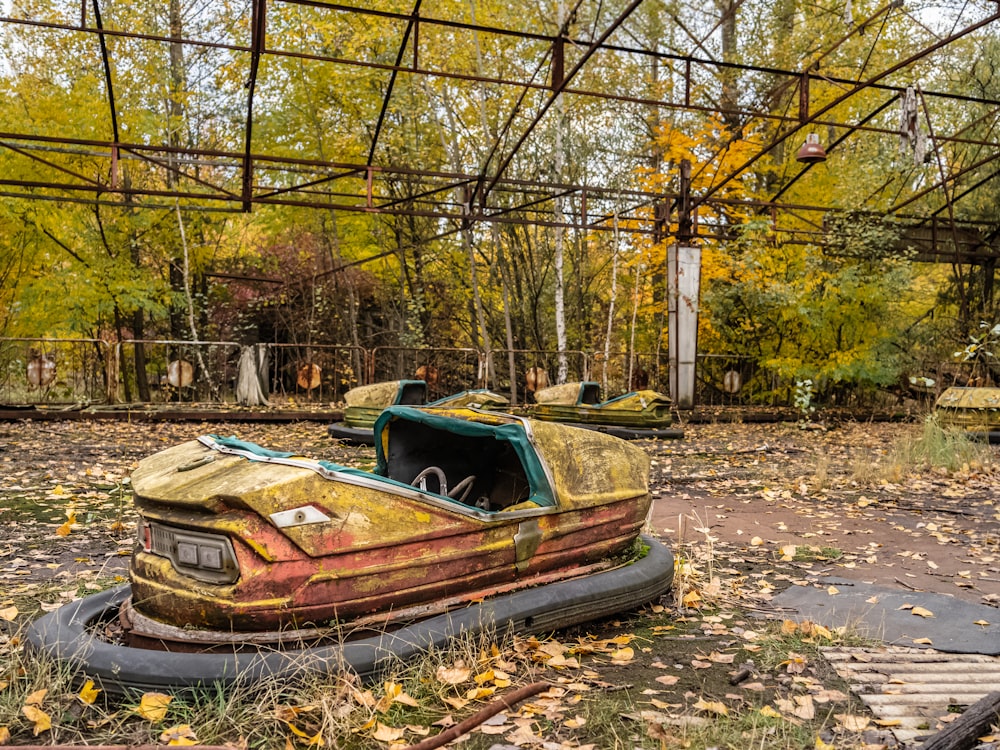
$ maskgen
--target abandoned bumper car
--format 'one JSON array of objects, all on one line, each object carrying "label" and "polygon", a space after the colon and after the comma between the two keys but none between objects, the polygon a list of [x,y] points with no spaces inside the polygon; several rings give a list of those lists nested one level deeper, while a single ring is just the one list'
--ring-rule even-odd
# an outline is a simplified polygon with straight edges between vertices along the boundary
[{"label": "abandoned bumper car", "polygon": [[131,478],[140,517],[138,546],[131,565],[131,583],[74,602],[36,620],[29,629],[28,643],[76,666],[111,691],[188,688],[208,684],[232,685],[265,678],[290,679],[306,670],[328,672],[351,668],[363,677],[375,676],[386,661],[442,645],[455,635],[488,629],[543,632],[598,618],[654,600],[671,586],[674,559],[664,544],[640,534],[650,506],[647,454],[616,438],[591,431],[471,409],[425,409],[393,405],[375,423],[377,465],[372,473],[265,449],[236,439],[206,436],[143,459]]},{"label": "abandoned bumper car", "polygon": [[652,390],[633,391],[602,402],[599,383],[590,381],[580,381],[551,386],[538,390],[535,394],[536,403],[531,412],[534,417],[541,420],[563,422],[608,433],[624,439],[648,438],[675,439],[683,437],[683,429],[672,427],[671,402],[669,397]]},{"label": "abandoned bumper car", "polygon": [[427,404],[428,386],[424,380],[399,380],[380,382],[353,388],[345,394],[345,405],[343,421],[333,423],[328,426],[328,436],[353,445],[375,445],[374,426],[378,417],[386,407],[393,405],[468,407],[491,409],[505,409],[509,403],[505,397],[485,389],[466,390]]},{"label": "abandoned bumper car", "polygon": [[1000,443],[1000,387],[962,387],[954,386],[945,389],[936,401],[934,411],[941,424],[964,430],[971,437],[993,443]]}]

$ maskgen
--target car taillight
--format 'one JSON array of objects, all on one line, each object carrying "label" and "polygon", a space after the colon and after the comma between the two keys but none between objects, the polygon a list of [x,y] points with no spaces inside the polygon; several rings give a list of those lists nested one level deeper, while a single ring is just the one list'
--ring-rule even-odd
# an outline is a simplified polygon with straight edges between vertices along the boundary
[{"label": "car taillight", "polygon": [[231,541],[225,536],[176,528],[153,522],[143,523],[143,549],[150,553],[168,558],[177,571],[203,581],[222,584],[235,582],[239,577],[239,571]]}]

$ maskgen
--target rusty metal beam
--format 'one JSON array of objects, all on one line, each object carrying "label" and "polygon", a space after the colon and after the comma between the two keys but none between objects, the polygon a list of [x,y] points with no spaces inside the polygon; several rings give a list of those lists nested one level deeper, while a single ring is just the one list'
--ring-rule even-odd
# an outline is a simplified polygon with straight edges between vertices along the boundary
[{"label": "rusty metal beam", "polygon": [[253,177],[252,140],[254,94],[261,55],[265,45],[267,7],[266,0],[252,0],[251,35],[251,62],[248,80],[246,86],[248,90],[247,101],[247,113],[245,125],[245,148],[242,160],[242,210],[248,213],[252,207]]},{"label": "rusty metal beam", "polygon": [[93,0],[93,6],[95,21],[98,31],[98,36],[105,78],[107,96],[112,127],[113,141],[110,149],[111,165],[109,179],[112,187],[116,187],[118,180],[117,170],[118,146],[120,139],[111,67],[107,47],[99,5],[99,0]]},{"label": "rusty metal beam", "polygon": [[[535,116],[523,132],[510,151],[500,163],[494,174],[481,190],[480,203],[484,201],[493,187],[505,171],[528,137],[550,108],[557,100],[563,89],[579,72],[590,58],[610,36],[631,14],[641,4],[643,0],[632,0],[629,4],[609,26],[604,30],[599,38],[590,44],[573,67],[564,77],[559,86],[552,87],[552,93],[546,99]],[[481,178],[485,180],[488,166],[488,162],[482,167]]]},{"label": "rusty metal beam", "polygon": [[[410,15],[399,47],[395,63],[388,84],[387,89],[383,97],[381,108],[372,138],[366,165],[371,167],[384,120],[393,91],[397,75],[411,34],[415,28],[422,0],[417,0]],[[416,45],[414,45],[414,68],[416,65]]]},{"label": "rusty metal beam", "polygon": [[801,130],[820,116],[832,110],[858,93],[894,73],[905,68],[941,48],[995,21],[1000,19],[1000,9],[991,15],[959,31],[892,65],[863,82],[858,83],[849,90],[821,108],[806,120],[794,125],[787,131],[779,135],[741,165],[730,172],[728,176],[695,199],[695,208],[731,181],[743,173],[780,143]]},{"label": "rusty metal beam", "polygon": [[56,163],[38,156],[24,149],[9,143],[0,141],[0,148],[5,148],[29,159],[36,161],[56,170],[89,183],[96,185],[100,185],[100,182],[80,173],[71,170]]}]

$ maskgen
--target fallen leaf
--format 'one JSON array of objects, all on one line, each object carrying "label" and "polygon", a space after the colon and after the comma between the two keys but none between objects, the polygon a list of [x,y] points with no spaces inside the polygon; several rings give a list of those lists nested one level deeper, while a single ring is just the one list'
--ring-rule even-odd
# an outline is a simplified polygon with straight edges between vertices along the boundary
[{"label": "fallen leaf", "polygon": [[750,546],[760,546],[764,544],[764,540],[758,536],[754,536],[750,541]]},{"label": "fallen leaf", "polygon": [[815,716],[815,708],[811,695],[795,696],[794,700],[796,705],[792,712],[794,716],[806,720],[812,720]]},{"label": "fallen leaf", "polygon": [[735,654],[724,654],[712,651],[708,658],[711,662],[721,664],[733,664],[735,659]]},{"label": "fallen leaf", "polygon": [[137,714],[148,721],[156,723],[162,721],[166,716],[169,704],[172,700],[172,696],[154,692],[144,693],[135,710]]},{"label": "fallen leaf", "polygon": [[16,606],[11,606],[1,609],[0,610],[0,619],[7,621],[12,621],[16,618],[18,614],[18,610]]},{"label": "fallen leaf", "polygon": [[932,639],[924,637],[922,638],[913,639],[913,644],[924,645],[933,645]]},{"label": "fallen leaf", "polygon": [[633,649],[629,647],[621,648],[611,653],[610,656],[613,662],[620,663],[626,663],[633,660],[635,655]]},{"label": "fallen leaf", "polygon": [[989,622],[983,619],[978,619],[980,620],[974,621],[974,624],[985,627],[985,626],[989,626],[991,624]]},{"label": "fallen leaf", "polygon": [[766,717],[773,718],[782,718],[782,714],[769,705],[767,705],[760,709],[760,714]]},{"label": "fallen leaf", "polygon": [[842,726],[849,731],[856,732],[861,732],[869,725],[870,719],[864,716],[848,714],[836,714],[835,717],[840,724]]},{"label": "fallen leaf", "polygon": [[702,698],[698,698],[700,699],[694,704],[693,708],[699,711],[725,716],[730,715],[727,706],[723,703],[719,701],[706,701]]},{"label": "fallen leaf", "polygon": [[470,689],[466,694],[465,698],[470,701],[477,700],[482,700],[491,697],[495,692],[495,687],[478,687]]},{"label": "fallen leaf", "polygon": [[384,742],[393,742],[402,738],[405,732],[405,728],[398,728],[383,724],[379,721],[376,726],[376,730],[372,735],[374,739]]},{"label": "fallen leaf", "polygon": [[919,606],[916,606],[911,609],[911,614],[925,618],[931,618],[935,616],[931,611]]},{"label": "fallen leaf", "polygon": [[189,724],[176,725],[163,731],[160,736],[160,742],[168,745],[181,746],[190,746],[198,744],[197,737]]},{"label": "fallen leaf", "polygon": [[471,676],[471,670],[463,666],[447,667],[441,664],[436,671],[436,677],[439,682],[450,685],[457,685],[467,681]]},{"label": "fallen leaf", "polygon": [[683,596],[682,601],[683,605],[689,607],[697,606],[701,601],[701,597],[697,591],[692,590]]},{"label": "fallen leaf", "polygon": [[33,735],[36,736],[45,731],[51,730],[51,719],[48,714],[35,705],[26,705],[22,707],[22,712],[28,720],[33,723]]},{"label": "fallen leaf", "polygon": [[5,745],[9,743],[11,738],[11,734],[9,728],[6,726],[0,726],[0,745]]},{"label": "fallen leaf", "polygon": [[839,589],[832,585],[827,588],[827,593],[832,596],[835,595],[839,594]]},{"label": "fallen leaf", "polygon": [[25,705],[41,705],[48,692],[48,689],[41,689],[33,692],[25,698]]},{"label": "fallen leaf", "polygon": [[668,686],[674,685],[679,681],[679,677],[674,675],[662,675],[655,678],[655,681],[661,684]]},{"label": "fallen leaf", "polygon": [[98,696],[102,691],[98,688],[96,688],[93,680],[88,679],[79,692],[78,695],[79,700],[85,704],[89,705],[93,704]]}]

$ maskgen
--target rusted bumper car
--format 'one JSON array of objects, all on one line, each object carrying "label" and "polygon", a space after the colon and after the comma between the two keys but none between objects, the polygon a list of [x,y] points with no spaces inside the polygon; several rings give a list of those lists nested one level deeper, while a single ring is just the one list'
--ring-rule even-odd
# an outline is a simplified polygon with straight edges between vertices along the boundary
[{"label": "rusted bumper car", "polygon": [[466,390],[427,404],[428,384],[422,380],[401,380],[380,382],[351,389],[345,395],[344,420],[327,426],[330,437],[355,445],[375,445],[374,426],[377,419],[384,409],[391,405],[471,407],[489,409],[505,409],[509,402],[505,397],[485,389]]},{"label": "rusted bumper car", "polygon": [[551,386],[537,391],[535,395],[536,405],[531,409],[532,416],[540,420],[561,422],[602,432],[626,439],[648,438],[675,439],[683,437],[683,429],[672,427],[671,402],[669,397],[652,390],[633,391],[602,402],[599,383],[588,381],[580,381]]},{"label": "rusted bumper car", "polygon": [[420,409],[394,405],[375,422],[377,466],[372,473],[267,449],[232,438],[205,436],[142,460],[131,478],[140,519],[139,545],[131,563],[131,584],[75,602],[37,620],[28,631],[28,643],[75,664],[110,690],[187,688],[203,684],[289,677],[306,669],[329,671],[348,668],[372,677],[385,661],[441,645],[457,634],[487,628],[544,631],[601,617],[653,600],[670,588],[674,559],[662,543],[639,534],[650,508],[647,454],[618,439],[592,431],[469,409]]},{"label": "rusted bumper car", "polygon": [[428,391],[427,383],[422,380],[399,380],[382,382],[351,388],[345,395],[345,405],[343,421],[328,425],[328,433],[330,437],[355,445],[374,445],[373,429],[376,419],[386,407],[393,405],[410,405],[417,406],[426,404]]},{"label": "rusted bumper car", "polygon": [[934,412],[941,424],[966,430],[970,436],[993,443],[1000,443],[1000,387],[948,387],[938,398],[935,404]]}]

